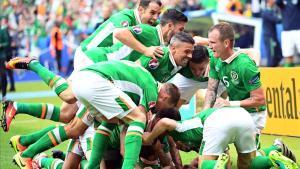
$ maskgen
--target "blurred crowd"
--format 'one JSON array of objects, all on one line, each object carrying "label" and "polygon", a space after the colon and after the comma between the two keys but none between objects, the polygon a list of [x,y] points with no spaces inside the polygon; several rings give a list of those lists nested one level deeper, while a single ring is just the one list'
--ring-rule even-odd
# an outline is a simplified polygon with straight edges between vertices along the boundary
[{"label": "blurred crowd", "polygon": [[[72,59],[74,51],[81,41],[94,31],[96,27],[108,18],[112,14],[125,8],[133,8],[138,0],[3,0],[1,3],[1,28],[8,32],[9,40],[9,45],[7,57],[9,58],[17,56],[31,56],[40,57],[48,53],[57,61],[55,67],[58,72],[67,73],[72,67]],[[268,0],[256,0],[162,0],[165,9],[170,8],[176,8],[182,11],[206,10],[210,9],[215,10],[220,13],[227,13],[235,15],[241,15],[249,17],[270,17],[270,15],[264,15],[264,9],[272,10],[275,13],[273,17],[279,17],[272,20],[276,23],[280,22],[280,15],[277,15],[277,11],[272,5],[268,5]],[[67,56],[68,65],[61,65],[62,56]],[[279,56],[278,62],[267,64],[270,66],[277,66],[282,56]],[[276,45],[277,41],[276,39],[271,43]],[[270,26],[267,23],[263,26]],[[262,8],[262,3],[265,6]],[[279,52],[277,48],[275,51]],[[270,36],[268,33],[266,36]]]}]

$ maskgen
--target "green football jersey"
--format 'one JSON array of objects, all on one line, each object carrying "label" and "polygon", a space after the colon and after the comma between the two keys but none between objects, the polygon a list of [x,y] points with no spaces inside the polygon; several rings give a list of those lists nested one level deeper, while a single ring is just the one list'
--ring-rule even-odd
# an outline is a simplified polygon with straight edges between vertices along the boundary
[{"label": "green football jersey", "polygon": [[[233,57],[231,61],[223,61],[219,58],[212,57],[210,61],[210,68],[209,77],[215,79],[222,81],[227,90],[230,101],[238,100],[242,100],[246,99],[250,97],[250,92],[260,87],[261,87],[260,74],[258,68],[253,60],[247,55],[243,53],[239,53],[234,59]],[[261,106],[256,108],[251,108],[245,109],[249,112],[256,112],[265,110],[266,106]]]},{"label": "green football jersey", "polygon": [[204,82],[208,81],[208,77],[200,76],[202,77],[195,77],[192,72],[190,68],[188,67],[190,66],[188,66],[183,68],[177,73],[179,73],[185,77],[189,79],[190,79],[200,82]]},{"label": "green football jersey", "polygon": [[120,28],[129,26],[133,26],[141,23],[140,19],[137,13],[134,9],[125,9],[113,15],[96,29],[91,35],[80,44],[82,51],[85,51],[92,48],[97,47],[107,47],[113,45],[113,32],[116,28]]},{"label": "green football jersey", "polygon": [[[138,95],[140,99],[139,104],[143,105],[147,112],[156,103],[158,96],[158,84],[152,76],[147,70],[133,62],[127,61],[120,61],[116,60],[114,61],[100,62],[82,69],[82,71],[90,71],[94,72],[103,77],[113,82],[115,86],[122,90],[124,92],[128,93],[133,93],[134,95]],[[131,95],[129,94],[129,98]],[[135,98],[131,98],[134,100]]]},{"label": "green football jersey", "polygon": [[[140,56],[141,58],[142,54],[136,51],[120,42],[118,42],[113,45],[109,47],[96,47],[88,50],[84,52],[92,61],[96,63],[101,61],[108,60],[125,60],[136,61]],[[163,38],[160,25],[158,25],[155,27],[145,24],[140,24],[135,26],[129,27],[128,28],[136,39],[137,40],[147,47],[154,46],[160,46],[164,44]]]},{"label": "green football jersey", "polygon": [[210,108],[203,111],[192,118],[190,119],[184,120],[177,122],[180,123],[183,127],[184,125],[184,131],[178,132],[180,131],[174,130],[168,133],[170,134],[168,135],[172,136],[175,141],[180,141],[191,146],[196,147],[194,148],[199,148],[201,144],[203,137],[203,124],[204,124],[206,119],[217,109],[213,108]]},{"label": "green football jersey", "polygon": [[[189,67],[190,66],[188,66],[183,68],[177,73],[179,73],[185,77],[189,79],[190,79],[200,82],[204,82],[208,81],[208,77],[200,76],[202,77],[195,77]],[[211,49],[207,47],[208,52],[209,54],[209,58],[214,57],[213,52]]]},{"label": "green football jersey", "polygon": [[164,47],[163,49],[164,53],[163,57],[160,57],[156,59],[153,59],[149,57],[145,56],[141,56],[139,60],[138,61],[141,65],[149,71],[156,80],[162,83],[166,82],[170,79],[182,68],[181,66],[177,66],[173,57],[170,52],[168,47]]}]

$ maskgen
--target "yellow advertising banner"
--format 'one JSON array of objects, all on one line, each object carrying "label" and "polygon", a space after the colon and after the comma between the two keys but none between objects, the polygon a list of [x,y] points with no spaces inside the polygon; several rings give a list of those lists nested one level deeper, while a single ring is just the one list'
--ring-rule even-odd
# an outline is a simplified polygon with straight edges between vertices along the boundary
[{"label": "yellow advertising banner", "polygon": [[293,136],[300,136],[300,67],[296,68],[260,68],[262,85],[264,89],[266,100],[266,104],[268,111],[267,116],[268,114],[267,120],[266,127],[263,131],[264,133],[273,134]]}]

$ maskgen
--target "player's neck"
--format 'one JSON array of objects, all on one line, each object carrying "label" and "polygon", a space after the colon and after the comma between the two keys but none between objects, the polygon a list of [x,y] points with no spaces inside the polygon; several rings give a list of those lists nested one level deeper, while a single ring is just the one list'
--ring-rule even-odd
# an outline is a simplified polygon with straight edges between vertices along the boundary
[{"label": "player's neck", "polygon": [[233,55],[234,53],[233,49],[227,49],[227,51],[226,49],[222,55],[222,58],[221,58],[223,61],[227,59]]}]

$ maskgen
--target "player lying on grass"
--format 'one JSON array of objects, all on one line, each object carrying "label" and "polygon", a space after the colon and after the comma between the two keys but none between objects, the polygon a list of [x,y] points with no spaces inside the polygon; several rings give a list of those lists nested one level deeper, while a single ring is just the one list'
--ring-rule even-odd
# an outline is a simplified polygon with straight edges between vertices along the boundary
[{"label": "player lying on grass", "polygon": [[[118,33],[118,37],[122,38],[125,34],[128,35],[128,31],[132,37],[135,37],[137,42],[144,44],[147,46],[152,45],[159,46],[165,44],[163,43],[169,44],[172,36],[182,30],[187,22],[187,17],[182,13],[174,9],[169,9],[162,15],[160,23],[157,27],[153,27],[148,25],[139,25],[139,27],[129,27],[123,30]],[[28,103],[14,102],[8,101],[3,104],[4,111],[8,112],[12,111],[11,116],[7,113],[6,119],[3,124],[4,127],[4,131],[8,131],[14,114],[27,114],[39,118],[44,119],[48,119],[53,121],[67,123],[71,121],[74,117],[79,107],[75,104],[65,104],[63,103],[61,107],[59,107],[49,103],[46,104],[42,103]],[[142,55],[133,49],[138,49],[138,44],[134,43],[132,49],[126,46],[126,41],[124,46],[120,41],[111,47],[97,47],[87,50],[83,53],[76,54],[74,66],[74,72],[78,71],[82,68],[98,62],[110,60],[121,59],[134,61]],[[181,48],[177,49],[178,47],[183,45],[176,40],[170,45],[178,50],[171,52],[175,53],[179,51],[184,51],[186,48]],[[47,79],[48,74],[42,72],[44,70],[35,69],[39,74],[44,74],[42,79]],[[178,55],[179,54],[175,55],[177,61],[180,60],[180,56],[178,60]],[[167,58],[169,53],[165,56],[164,58]],[[176,62],[179,64],[179,61]],[[131,40],[131,42],[135,40]]]},{"label": "player lying on grass", "polygon": [[[140,149],[139,142],[140,138],[139,136],[142,132],[144,128],[146,118],[144,113],[148,111],[150,107],[156,103],[156,108],[166,108],[174,106],[178,101],[172,96],[179,97],[176,93],[177,87],[171,84],[164,84],[158,94],[158,87],[156,82],[148,71],[141,67],[129,61],[110,61],[96,64],[88,67],[76,73],[76,78],[74,77],[70,85],[66,81],[61,78],[53,80],[56,89],[60,98],[68,103],[74,103],[79,99],[87,108],[92,116],[98,120],[108,121],[109,123],[102,122],[99,128],[99,135],[96,134],[94,139],[103,141],[94,142],[93,146],[98,146],[97,150],[102,151],[99,147],[105,146],[104,142],[112,129],[116,126],[115,122],[116,118],[120,119],[129,124],[129,128],[127,133],[135,133],[126,135],[125,142],[125,153],[123,165],[130,168],[135,165],[135,156],[137,160]],[[63,127],[57,128],[51,131],[30,147],[21,154],[20,153],[15,156],[15,160],[21,163],[19,166],[25,165],[31,167],[31,159],[37,154],[69,138],[76,138],[83,133],[88,126],[79,118],[75,118],[71,123]],[[31,65],[39,66],[40,64],[36,61],[30,61]],[[136,100],[137,96],[141,99],[138,100],[138,108],[132,100]],[[91,158],[90,162],[98,164],[97,159]],[[17,64],[14,66],[28,66],[27,62],[22,64]],[[47,72],[53,77],[56,76],[50,72]],[[110,131],[103,130],[103,126]],[[134,141],[129,141],[131,136]],[[126,148],[134,145],[134,148]],[[128,83],[134,86],[127,86]],[[128,96],[125,92],[130,92]],[[94,144],[99,143],[99,145]]]},{"label": "player lying on grass", "polygon": [[[271,146],[270,148],[260,150],[260,154],[266,156],[260,156],[256,157],[255,134],[255,126],[251,117],[245,109],[237,107],[226,107],[218,109],[211,108],[201,112],[190,120],[176,121],[168,118],[158,119],[158,122],[150,133],[144,133],[143,138],[144,143],[148,144],[152,144],[154,140],[164,133],[172,136],[175,141],[179,141],[199,148],[199,168],[213,168],[217,166],[222,166],[219,168],[224,168],[228,159],[228,155],[223,154],[229,144],[234,143],[238,153],[238,159],[237,164],[238,168],[245,169],[253,168],[258,169],[265,169],[273,167],[286,168],[297,168],[296,163],[283,155],[278,151],[287,152],[285,144],[277,143],[278,145]],[[290,156],[293,156],[291,152],[289,150]]]}]

